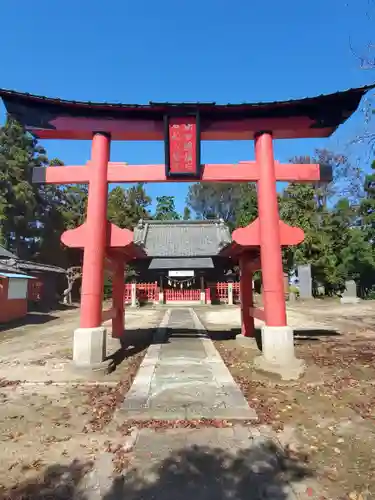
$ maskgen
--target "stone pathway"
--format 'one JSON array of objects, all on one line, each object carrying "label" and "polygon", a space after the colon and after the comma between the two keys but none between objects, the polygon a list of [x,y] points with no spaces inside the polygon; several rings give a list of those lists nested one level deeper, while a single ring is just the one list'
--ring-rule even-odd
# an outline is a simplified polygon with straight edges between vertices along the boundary
[{"label": "stone pathway", "polygon": [[113,477],[113,455],[107,452],[101,453],[85,486],[84,497],[88,500],[179,500],[276,500],[316,500],[326,498],[306,463],[290,454],[282,443],[283,433],[277,436],[268,429],[235,425],[230,428],[173,429],[161,430],[140,429],[132,439],[133,445],[125,441],[123,447],[130,450],[130,460],[120,476]]},{"label": "stone pathway", "polygon": [[122,417],[138,419],[186,419],[205,418],[249,420],[256,418],[255,411],[250,408],[238,386],[237,386],[193,309],[188,308],[168,309],[155,336],[155,343],[149,347],[148,351],[130,390],[122,406]]}]

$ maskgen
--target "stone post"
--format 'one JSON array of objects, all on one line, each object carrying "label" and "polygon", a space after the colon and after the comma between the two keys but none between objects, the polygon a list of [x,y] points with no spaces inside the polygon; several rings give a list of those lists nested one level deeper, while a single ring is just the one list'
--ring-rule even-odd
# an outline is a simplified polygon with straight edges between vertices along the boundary
[{"label": "stone post", "polygon": [[132,283],[131,284],[131,307],[135,307],[137,306],[136,287],[138,285],[134,282]]},{"label": "stone post", "polygon": [[347,280],[349,281],[345,281],[345,290],[340,300],[341,304],[355,304],[359,302],[360,300],[357,295],[357,286],[355,281],[353,280]]},{"label": "stone post", "polygon": [[302,299],[313,299],[312,286],[311,264],[307,264],[305,265],[299,265],[297,268],[298,272],[299,286],[299,297]]},{"label": "stone post", "polygon": [[229,282],[228,285],[228,305],[233,305],[233,283]]}]

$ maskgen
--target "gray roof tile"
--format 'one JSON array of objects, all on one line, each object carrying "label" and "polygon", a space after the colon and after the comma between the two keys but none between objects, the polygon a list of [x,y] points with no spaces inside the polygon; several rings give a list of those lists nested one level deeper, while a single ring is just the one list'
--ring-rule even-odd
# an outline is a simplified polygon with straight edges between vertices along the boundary
[{"label": "gray roof tile", "polygon": [[150,221],[140,221],[134,231],[134,242],[142,247],[145,251],[148,257],[212,257],[218,255],[222,249],[231,243],[232,241],[229,229],[222,220],[192,221]]},{"label": "gray roof tile", "polygon": [[207,257],[197,258],[191,258],[156,258],[152,259],[149,268],[150,270],[155,269],[166,269],[170,270],[187,269],[191,270],[198,269],[210,269],[214,267],[213,263],[212,258]]},{"label": "gray roof tile", "polygon": [[6,249],[4,247],[0,246],[0,259],[5,258],[10,258],[17,259],[17,256]]}]

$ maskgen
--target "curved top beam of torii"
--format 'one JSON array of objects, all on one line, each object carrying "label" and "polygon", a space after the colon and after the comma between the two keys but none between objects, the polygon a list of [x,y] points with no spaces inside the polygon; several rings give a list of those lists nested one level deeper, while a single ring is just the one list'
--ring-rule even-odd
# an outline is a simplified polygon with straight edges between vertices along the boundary
[{"label": "curved top beam of torii", "polygon": [[199,114],[201,140],[246,140],[253,139],[255,134],[261,130],[272,130],[275,139],[326,137],[330,135],[355,112],[364,94],[375,86],[371,85],[325,95],[284,101],[230,104],[222,104],[198,102],[194,103],[161,103],[137,104],[99,103],[71,101],[28,94],[0,88],[0,96],[3,100],[8,113],[16,118],[25,128],[36,136],[43,139],[75,139],[90,140],[94,131],[110,133],[112,140],[163,140],[165,132],[164,119],[166,115]]}]

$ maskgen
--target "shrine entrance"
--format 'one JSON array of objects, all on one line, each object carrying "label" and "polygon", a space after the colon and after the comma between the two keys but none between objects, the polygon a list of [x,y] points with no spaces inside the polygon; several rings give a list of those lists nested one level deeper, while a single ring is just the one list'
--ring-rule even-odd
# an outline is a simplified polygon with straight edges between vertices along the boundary
[{"label": "shrine entrance", "polygon": [[219,282],[223,281],[227,272],[233,267],[234,263],[230,256],[229,249],[233,242],[229,228],[222,220],[187,221],[183,220],[156,221],[146,220],[138,223],[134,230],[134,241],[143,250],[143,257],[138,258],[134,264],[140,281],[150,280],[158,285],[158,300],[159,304],[178,303],[204,304],[210,302],[210,290]]},{"label": "shrine entrance", "polygon": [[[147,258],[142,242],[146,236],[146,228],[140,228],[140,237],[107,221],[108,183],[160,182],[257,182],[259,218],[246,227],[234,230],[231,241],[223,241],[220,255],[240,264],[242,331],[245,336],[254,336],[254,317],[263,320],[262,335],[262,353],[255,362],[258,368],[276,372],[285,365],[298,376],[302,370],[302,364],[294,355],[293,331],[287,324],[281,246],[300,244],[304,237],[302,229],[287,226],[279,219],[276,182],[329,182],[332,178],[332,170],[324,165],[279,163],[274,159],[273,140],[328,137],[355,111],[370,86],[311,98],[269,103],[218,105],[214,103],[150,103],[146,105],[134,105],[65,101],[5,90],[0,90],[7,112],[15,118],[31,133],[41,139],[63,139],[92,140],[91,159],[83,166],[34,168],[33,182],[57,184],[89,183],[87,218],[84,224],[63,234],[62,241],[66,246],[84,249],[80,328],[74,332],[73,360],[77,366],[95,367],[104,362],[106,333],[102,325],[103,320],[112,319],[112,334],[121,339],[124,335],[124,278],[125,262]],[[165,163],[161,165],[134,165],[110,162],[110,145],[113,140],[165,141]],[[254,141],[255,161],[243,161],[236,164],[201,164],[201,140],[237,140]],[[254,308],[252,292],[252,275],[258,269],[262,271],[264,309]],[[113,307],[102,311],[104,272],[105,267],[112,273],[113,293]]]}]

